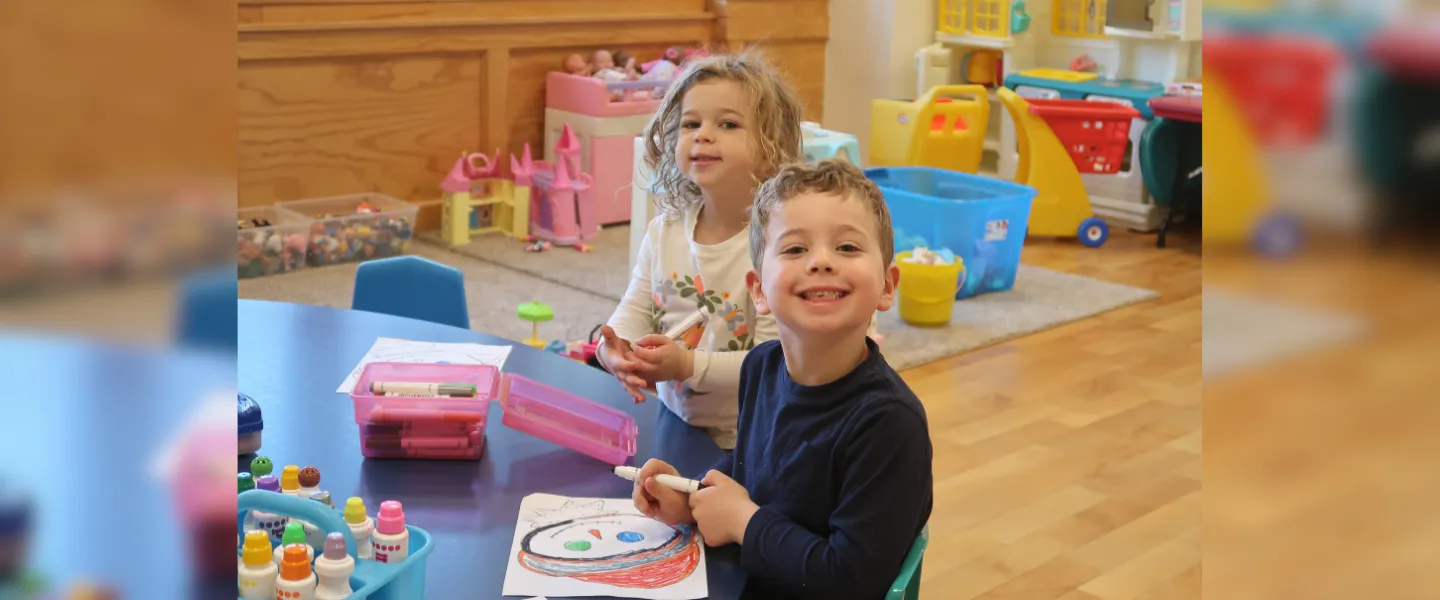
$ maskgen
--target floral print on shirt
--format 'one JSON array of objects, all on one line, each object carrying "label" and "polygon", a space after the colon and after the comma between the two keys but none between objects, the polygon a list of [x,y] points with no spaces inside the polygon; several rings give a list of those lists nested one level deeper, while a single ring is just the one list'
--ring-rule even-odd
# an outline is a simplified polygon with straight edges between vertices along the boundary
[{"label": "floral print on shirt", "polygon": [[658,316],[654,317],[657,326],[666,314],[665,308],[671,300],[676,297],[693,300],[697,309],[704,309],[708,316],[700,325],[685,333],[677,342],[682,347],[693,350],[698,346],[705,333],[717,320],[724,323],[725,329],[731,340],[716,340],[731,352],[753,349],[754,342],[750,335],[743,308],[732,300],[729,292],[717,292],[706,288],[700,276],[681,275],[672,272],[669,278],[662,279],[653,286],[652,297]]}]

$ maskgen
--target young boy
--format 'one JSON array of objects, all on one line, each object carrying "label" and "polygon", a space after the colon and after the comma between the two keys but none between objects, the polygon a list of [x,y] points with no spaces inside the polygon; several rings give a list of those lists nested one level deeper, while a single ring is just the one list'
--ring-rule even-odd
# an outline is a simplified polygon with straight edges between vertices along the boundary
[{"label": "young boy", "polygon": [[782,598],[882,598],[899,572],[901,562],[932,511],[932,453],[924,407],[865,335],[873,315],[892,306],[898,282],[889,214],[879,189],[852,164],[831,160],[814,166],[790,165],[760,187],[749,223],[753,269],[746,279],[759,313],[774,315],[779,339],[757,345],[744,360],[741,375],[737,447],[703,477],[704,488],[688,497],[657,484],[654,474],[679,474],[669,464],[653,458],[643,467],[634,492],[635,506],[644,513],[672,525],[695,522],[708,545],[740,544],[741,564],[750,576],[745,597]]}]

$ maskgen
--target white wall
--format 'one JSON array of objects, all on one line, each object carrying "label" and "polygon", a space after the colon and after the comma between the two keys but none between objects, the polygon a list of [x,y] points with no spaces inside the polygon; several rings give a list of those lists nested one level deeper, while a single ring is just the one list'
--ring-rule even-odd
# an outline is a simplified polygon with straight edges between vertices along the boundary
[{"label": "white wall", "polygon": [[908,98],[913,96],[916,77],[913,58],[919,49],[934,41],[936,0],[831,0],[829,36],[826,53],[823,126],[828,129],[853,134],[859,139],[862,156],[868,155],[870,100],[877,98]]}]

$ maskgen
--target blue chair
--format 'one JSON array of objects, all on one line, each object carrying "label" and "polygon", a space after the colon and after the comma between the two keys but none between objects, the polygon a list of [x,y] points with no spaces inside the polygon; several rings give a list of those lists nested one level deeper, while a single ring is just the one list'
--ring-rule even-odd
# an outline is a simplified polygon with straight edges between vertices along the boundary
[{"label": "blue chair", "polygon": [[467,329],[471,328],[462,273],[454,267],[412,255],[365,261],[358,267],[352,303],[352,309],[417,319]]},{"label": "blue chair", "polygon": [[182,284],[178,321],[176,325],[177,342],[183,347],[236,353],[237,335],[237,310],[238,288],[237,273],[232,266],[197,273],[185,278]]},{"label": "blue chair", "polygon": [[901,567],[900,573],[886,595],[884,600],[919,600],[920,578],[924,552],[928,544],[928,523],[922,530],[911,547]]}]

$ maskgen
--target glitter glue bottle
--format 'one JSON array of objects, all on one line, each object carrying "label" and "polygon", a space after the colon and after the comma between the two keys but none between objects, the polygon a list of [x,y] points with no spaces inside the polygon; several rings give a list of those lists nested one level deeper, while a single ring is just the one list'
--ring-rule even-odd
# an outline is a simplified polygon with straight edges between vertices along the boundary
[{"label": "glitter glue bottle", "polygon": [[[251,510],[246,518],[245,527],[247,531],[251,529],[261,529],[269,533],[274,543],[279,543],[283,536],[284,530],[289,521],[288,517],[257,510]],[[274,475],[264,475],[256,479],[256,489],[274,492],[279,492],[279,481]]]},{"label": "glitter glue bottle", "polygon": [[286,494],[298,497],[304,497],[301,493],[301,487],[299,479],[300,468],[295,465],[288,465],[283,468],[280,479],[281,491]]},{"label": "glitter glue bottle", "polygon": [[302,548],[299,544],[286,546],[278,577],[275,584],[276,598],[284,597],[290,600],[315,600],[315,596],[317,579],[312,571],[307,552],[308,548]]},{"label": "glitter glue bottle", "polygon": [[[305,531],[306,543],[313,548],[323,548],[326,541],[326,535],[324,531],[317,526],[307,521],[301,521]],[[308,494],[306,497],[322,504],[333,510],[333,505],[331,504],[329,492],[325,491],[316,491]]]},{"label": "glitter glue bottle", "polygon": [[273,552],[273,558],[277,567],[281,565],[285,549],[292,545],[303,545],[308,557],[313,563],[314,555],[314,550],[307,544],[304,530],[302,524],[296,521],[292,521],[286,525],[282,539],[281,544],[276,547]]},{"label": "glitter glue bottle", "polygon": [[344,518],[352,533],[357,545],[357,558],[362,559],[372,559],[372,547],[371,536],[374,531],[374,521],[366,515],[366,511],[363,499],[356,497],[349,497],[344,510]]},{"label": "glitter glue bottle", "polygon": [[396,564],[405,560],[408,555],[408,530],[405,526],[405,521],[401,503],[397,501],[385,501],[380,504],[380,509],[377,514],[375,531],[372,541],[374,548],[375,559],[380,562]]},{"label": "glitter glue bottle", "polygon": [[333,532],[327,535],[322,556],[315,560],[314,569],[319,581],[315,596],[315,600],[343,600],[351,596],[353,591],[348,580],[355,568],[354,559],[348,555],[343,533]]},{"label": "glitter glue bottle", "polygon": [[275,588],[277,575],[279,570],[271,558],[269,534],[261,530],[249,530],[246,534],[242,552],[241,563],[238,573],[240,596],[243,600],[273,600],[276,596]]}]

